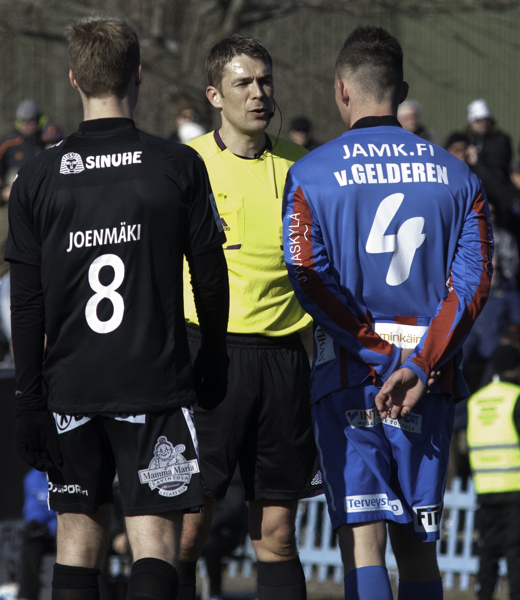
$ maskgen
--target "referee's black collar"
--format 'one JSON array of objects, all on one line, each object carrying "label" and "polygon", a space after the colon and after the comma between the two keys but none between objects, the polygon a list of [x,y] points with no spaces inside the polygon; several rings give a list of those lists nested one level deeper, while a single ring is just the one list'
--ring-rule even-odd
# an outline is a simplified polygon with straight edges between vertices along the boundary
[{"label": "referee's black collar", "polygon": [[[262,151],[254,157],[247,157],[239,155],[235,155],[241,158],[248,160],[254,160],[260,157],[267,150],[272,150],[273,146],[270,137],[265,133],[265,140],[266,144]],[[218,129],[213,132],[213,135],[216,143],[220,150],[226,150],[227,148],[221,137]]]},{"label": "referee's black collar", "polygon": [[362,118],[357,121],[351,126],[350,130],[364,128],[383,126],[391,126],[402,127],[398,120],[395,116],[389,115],[383,116],[371,116]]},{"label": "referee's black collar", "polygon": [[89,120],[81,122],[78,129],[82,132],[99,132],[113,130],[121,127],[130,125],[135,126],[133,119],[122,118],[105,118]]}]

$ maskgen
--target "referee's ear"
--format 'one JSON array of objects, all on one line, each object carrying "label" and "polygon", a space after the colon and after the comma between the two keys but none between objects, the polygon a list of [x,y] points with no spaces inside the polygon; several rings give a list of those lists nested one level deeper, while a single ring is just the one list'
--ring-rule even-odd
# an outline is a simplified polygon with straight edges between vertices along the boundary
[{"label": "referee's ear", "polygon": [[213,107],[218,108],[222,108],[221,99],[220,101],[221,94],[217,88],[213,86],[208,86],[206,90],[206,95],[209,101]]},{"label": "referee's ear", "polygon": [[142,66],[140,63],[139,65],[135,71],[135,84],[136,86],[140,86],[142,82]]}]

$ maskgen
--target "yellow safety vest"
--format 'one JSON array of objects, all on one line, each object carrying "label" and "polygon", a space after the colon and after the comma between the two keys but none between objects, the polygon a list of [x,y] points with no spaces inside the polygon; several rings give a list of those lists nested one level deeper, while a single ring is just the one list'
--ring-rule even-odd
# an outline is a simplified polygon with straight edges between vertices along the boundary
[{"label": "yellow safety vest", "polygon": [[520,386],[501,382],[493,382],[470,397],[468,401],[468,423],[467,438],[470,462],[477,494],[520,491],[520,440],[514,420],[514,408],[520,393]]}]

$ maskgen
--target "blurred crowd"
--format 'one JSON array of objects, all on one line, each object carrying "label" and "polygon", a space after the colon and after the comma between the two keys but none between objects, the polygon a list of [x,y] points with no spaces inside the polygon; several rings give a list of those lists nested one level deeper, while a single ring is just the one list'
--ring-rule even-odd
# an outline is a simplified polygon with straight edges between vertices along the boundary
[{"label": "blurred crowd", "polygon": [[[491,382],[497,372],[496,351],[502,347],[520,349],[520,293],[519,289],[520,197],[520,162],[514,163],[510,136],[501,130],[486,100],[478,99],[468,104],[467,123],[458,131],[452,132],[444,142],[440,135],[424,124],[419,103],[410,99],[400,105],[398,118],[403,128],[430,142],[441,146],[469,166],[480,178],[489,201],[495,241],[494,274],[490,296],[483,311],[477,320],[464,346],[464,373],[472,395]],[[64,136],[62,128],[43,114],[35,100],[25,99],[17,106],[13,132],[0,142],[0,254],[4,254],[8,231],[7,208],[11,186],[21,165],[62,140]],[[26,496],[22,586],[18,597],[36,600],[38,593],[38,566],[44,553],[54,552],[55,515],[46,509],[46,482],[40,473],[32,470],[25,479]],[[244,522],[245,500],[233,493],[221,507],[222,519],[214,525],[214,535],[205,555],[212,582],[211,594],[217,598],[221,592],[221,559],[244,541],[246,529]],[[466,480],[470,474],[466,435],[468,421],[466,400],[457,405],[448,479],[459,476]],[[0,368],[13,367],[11,349],[9,264],[0,259]],[[176,129],[168,138],[179,143],[186,143],[206,133],[190,101],[182,100],[175,105]],[[305,115],[291,119],[288,138],[311,151],[321,144],[313,136],[312,122]],[[124,556],[128,551],[123,531],[115,529],[113,550],[115,555]],[[120,594],[108,594],[114,598]]]},{"label": "blurred crowd", "polygon": [[[428,141],[441,145],[449,152],[467,164],[479,177],[489,201],[495,244],[493,261],[494,271],[491,290],[486,306],[478,318],[465,343],[463,370],[471,395],[490,383],[497,372],[492,360],[493,353],[500,347],[505,346],[520,348],[520,293],[518,288],[519,276],[520,208],[520,162],[513,163],[513,152],[510,135],[500,129],[496,119],[485,99],[476,99],[467,106],[467,125],[459,131],[452,132],[443,144],[438,135],[423,123],[419,102],[408,100],[400,105],[398,117],[403,127]],[[467,401],[457,404],[450,459],[449,479],[457,475],[466,480],[470,474],[466,437],[467,423]]]}]

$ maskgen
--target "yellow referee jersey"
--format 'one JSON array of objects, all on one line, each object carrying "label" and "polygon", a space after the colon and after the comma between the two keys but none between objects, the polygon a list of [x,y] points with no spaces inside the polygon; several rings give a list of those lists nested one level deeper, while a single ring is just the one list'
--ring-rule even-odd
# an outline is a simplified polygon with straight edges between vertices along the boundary
[{"label": "yellow referee jersey", "polygon": [[[211,132],[188,143],[204,158],[227,241],[224,247],[228,267],[230,291],[230,309],[228,331],[232,333],[265,335],[274,337],[287,335],[309,327],[311,322],[310,316],[304,312],[297,301],[287,275],[282,246],[282,219],[281,215],[284,186],[287,172],[293,163],[308,152],[301,146],[270,136],[268,146],[259,159],[247,159],[238,157],[225,148],[217,133]],[[185,314],[188,322],[198,324],[194,303],[188,267],[185,261],[184,272],[184,292]]]}]

